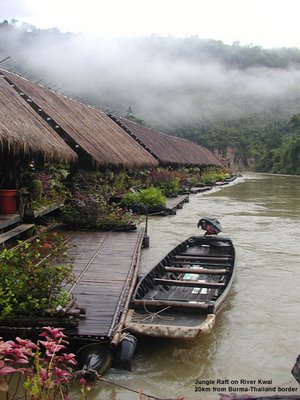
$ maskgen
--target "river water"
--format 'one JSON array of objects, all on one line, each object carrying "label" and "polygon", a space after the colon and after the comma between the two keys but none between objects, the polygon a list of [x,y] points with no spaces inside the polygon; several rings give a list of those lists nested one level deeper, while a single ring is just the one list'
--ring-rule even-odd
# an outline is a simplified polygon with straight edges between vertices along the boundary
[{"label": "river water", "polygon": [[[174,216],[149,218],[148,231],[150,238],[150,248],[142,250],[141,273],[148,271],[170,250],[187,237],[200,233],[196,226],[200,217],[211,216],[218,218],[223,226],[223,235],[230,236],[235,244],[237,255],[237,278],[226,304],[218,315],[216,324],[211,334],[193,341],[186,342],[155,339],[140,339],[130,372],[111,370],[105,377],[112,382],[137,390],[141,387],[144,392],[155,397],[172,399],[181,396],[188,400],[219,400],[218,392],[254,395],[270,394],[300,394],[300,387],[290,372],[300,351],[299,317],[300,305],[300,245],[300,177],[247,173],[229,185],[200,194],[190,195],[190,201]],[[98,383],[90,398],[97,400],[127,400],[138,399],[138,395],[109,384]]]}]

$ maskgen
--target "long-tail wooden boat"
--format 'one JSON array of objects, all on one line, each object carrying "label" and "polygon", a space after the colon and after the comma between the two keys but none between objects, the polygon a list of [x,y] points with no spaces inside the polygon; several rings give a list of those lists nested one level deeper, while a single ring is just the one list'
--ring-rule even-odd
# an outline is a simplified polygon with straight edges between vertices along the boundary
[{"label": "long-tail wooden boat", "polygon": [[125,327],[127,331],[137,334],[155,337],[163,337],[183,339],[191,339],[201,335],[210,333],[215,323],[216,316],[228,294],[234,280],[235,272],[235,250],[231,239],[215,235],[192,236],[175,248],[147,274],[140,280],[134,292],[125,323]]}]

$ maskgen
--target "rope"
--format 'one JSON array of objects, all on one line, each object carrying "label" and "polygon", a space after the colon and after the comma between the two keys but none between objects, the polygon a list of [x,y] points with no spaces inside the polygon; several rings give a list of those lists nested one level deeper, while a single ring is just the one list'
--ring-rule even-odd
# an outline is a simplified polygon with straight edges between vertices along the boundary
[{"label": "rope", "polygon": [[96,370],[88,370],[84,371],[78,371],[77,374],[81,374],[82,373],[83,378],[85,373],[93,373],[99,381],[101,381],[112,385],[129,391],[140,395],[139,399],[143,398],[140,396],[144,396],[150,399],[157,400],[184,400],[184,398],[182,397],[177,397],[177,399],[173,399],[159,398],[146,393],[143,393],[141,389],[137,390],[132,389],[126,386],[119,384],[116,383],[104,378],[100,375],[98,373]]},{"label": "rope", "polygon": [[[156,312],[152,312],[147,309],[145,304],[143,305],[144,309],[148,314],[148,316],[147,316],[140,321],[143,322],[152,322],[155,318],[159,318],[162,320],[170,321],[174,319],[173,317],[161,316],[160,314],[170,308],[172,307],[170,306],[168,306]],[[137,312],[136,315],[139,315]]]}]

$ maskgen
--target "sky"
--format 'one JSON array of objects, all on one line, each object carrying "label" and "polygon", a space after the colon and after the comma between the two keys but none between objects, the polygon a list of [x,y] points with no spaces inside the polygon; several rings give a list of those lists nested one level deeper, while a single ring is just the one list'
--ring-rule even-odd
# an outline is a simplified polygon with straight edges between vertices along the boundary
[{"label": "sky", "polygon": [[196,35],[200,38],[219,40],[227,44],[238,42],[243,45],[257,45],[265,48],[284,47],[300,47],[300,26],[299,22],[300,0],[0,0],[0,19],[15,19],[21,22],[26,22],[42,29],[55,27],[64,32],[81,32],[85,34],[103,37],[131,37],[157,35],[166,36],[185,37]]}]

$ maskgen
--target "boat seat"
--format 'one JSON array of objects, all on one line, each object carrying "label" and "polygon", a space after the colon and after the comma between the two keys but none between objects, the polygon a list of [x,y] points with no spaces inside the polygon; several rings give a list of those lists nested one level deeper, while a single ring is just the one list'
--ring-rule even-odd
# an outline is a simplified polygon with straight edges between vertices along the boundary
[{"label": "boat seat", "polygon": [[173,260],[175,261],[171,261],[171,265],[175,265],[173,266],[180,265],[197,265],[201,266],[201,265],[209,267],[215,267],[213,266],[220,267],[228,267],[232,266],[225,260],[226,261],[225,263],[221,262],[217,263],[213,263],[206,261],[196,261],[192,260],[188,261],[179,261]]},{"label": "boat seat", "polygon": [[229,271],[225,269],[211,269],[205,268],[201,269],[191,268],[171,267],[166,267],[163,269],[167,272],[186,273],[197,274],[201,274],[210,275],[208,274],[215,275],[224,275],[229,273]]},{"label": "boat seat", "polygon": [[177,260],[197,260],[202,261],[200,260],[205,260],[212,261],[210,260],[217,261],[224,261],[224,260],[228,261],[232,259],[230,255],[220,255],[216,256],[214,255],[208,256],[210,255],[205,255],[201,256],[201,255],[182,254],[180,255],[176,255],[173,257]]},{"label": "boat seat", "polygon": [[210,288],[222,288],[226,286],[227,285],[223,282],[201,282],[194,280],[173,280],[157,278],[154,278],[154,282],[158,285],[178,286],[189,287]]},{"label": "boat seat", "polygon": [[135,308],[154,307],[172,307],[179,308],[194,309],[203,310],[208,313],[214,313],[214,305],[210,303],[200,302],[179,301],[165,300],[148,300],[140,299],[138,300],[133,300],[132,304]]}]

